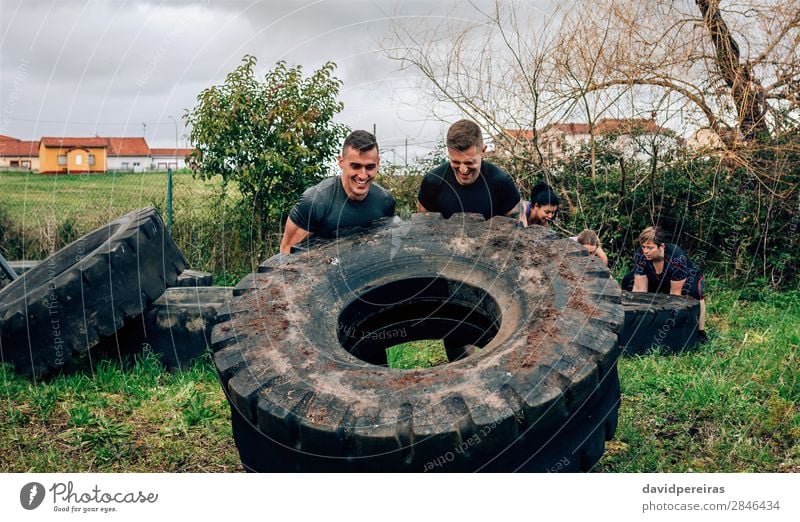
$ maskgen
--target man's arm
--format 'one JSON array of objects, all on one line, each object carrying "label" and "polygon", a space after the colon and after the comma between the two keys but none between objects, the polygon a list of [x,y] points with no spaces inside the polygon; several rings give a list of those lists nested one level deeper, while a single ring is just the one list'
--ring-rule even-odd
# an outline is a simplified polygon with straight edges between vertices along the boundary
[{"label": "man's arm", "polygon": [[291,253],[291,247],[306,239],[310,234],[310,232],[295,224],[290,217],[288,217],[286,223],[283,237],[282,238],[280,246],[280,253],[285,254]]},{"label": "man's arm", "polygon": [[519,218],[521,214],[520,207],[521,209],[521,199],[515,203],[515,205],[504,215],[515,218]]},{"label": "man's arm", "polygon": [[601,246],[598,246],[594,254],[606,265],[604,266],[608,266],[608,258]]},{"label": "man's arm", "polygon": [[633,292],[647,292],[648,288],[648,279],[646,275],[634,275],[634,279]]},{"label": "man's arm", "polygon": [[417,202],[417,211],[421,213],[425,213],[429,212],[421,203],[418,199]]},{"label": "man's arm", "polygon": [[675,281],[670,281],[670,295],[681,295],[683,287],[686,282],[686,279]]}]

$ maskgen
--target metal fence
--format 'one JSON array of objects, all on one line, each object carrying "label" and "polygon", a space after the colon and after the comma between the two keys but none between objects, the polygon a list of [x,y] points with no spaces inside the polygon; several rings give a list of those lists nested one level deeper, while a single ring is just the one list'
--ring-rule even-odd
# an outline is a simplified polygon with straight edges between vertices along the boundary
[{"label": "metal fence", "polygon": [[0,253],[9,260],[43,259],[77,238],[130,211],[144,207],[154,207],[158,209],[176,241],[192,267],[218,274],[224,279],[226,274],[241,274],[250,270],[269,249],[264,238],[256,237],[238,206],[235,194],[220,195],[220,181],[195,179],[189,171],[108,172],[104,173],[57,175],[7,170],[0,171]]}]

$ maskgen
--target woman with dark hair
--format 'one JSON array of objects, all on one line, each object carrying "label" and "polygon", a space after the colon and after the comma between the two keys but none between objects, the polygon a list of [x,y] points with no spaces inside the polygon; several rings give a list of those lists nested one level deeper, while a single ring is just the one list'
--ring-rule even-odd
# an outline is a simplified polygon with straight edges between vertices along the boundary
[{"label": "woman with dark hair", "polygon": [[548,227],[556,215],[560,204],[559,198],[553,190],[547,183],[541,182],[534,186],[531,191],[531,197],[530,202],[523,202],[523,210],[520,216],[520,221],[523,227],[527,227],[531,225],[538,225]]}]

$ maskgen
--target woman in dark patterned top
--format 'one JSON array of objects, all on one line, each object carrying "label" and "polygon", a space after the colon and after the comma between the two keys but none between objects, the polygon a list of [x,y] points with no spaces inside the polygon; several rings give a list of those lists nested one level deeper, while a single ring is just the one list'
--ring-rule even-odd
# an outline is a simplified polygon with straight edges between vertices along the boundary
[{"label": "woman in dark patterned top", "polygon": [[704,278],[700,267],[691,261],[682,249],[674,244],[666,243],[663,231],[658,227],[648,227],[638,237],[642,246],[638,249],[634,257],[634,270],[625,276],[622,283],[623,289],[635,292],[648,292],[690,296],[700,301],[700,316],[698,324],[698,332],[701,342],[706,342],[705,320]]}]

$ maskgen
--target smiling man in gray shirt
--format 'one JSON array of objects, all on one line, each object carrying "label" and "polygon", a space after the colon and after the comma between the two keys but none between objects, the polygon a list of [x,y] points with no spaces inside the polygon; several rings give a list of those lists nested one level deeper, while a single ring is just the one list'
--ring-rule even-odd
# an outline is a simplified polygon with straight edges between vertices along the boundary
[{"label": "smiling man in gray shirt", "polygon": [[337,177],[328,178],[305,191],[297,204],[293,207],[287,220],[280,248],[280,253],[290,253],[292,247],[312,235],[329,235],[344,227],[366,224],[374,220],[394,215],[396,201],[389,192],[373,181],[380,165],[379,149],[374,135],[364,130],[355,130],[345,140],[338,161],[342,174]]}]

